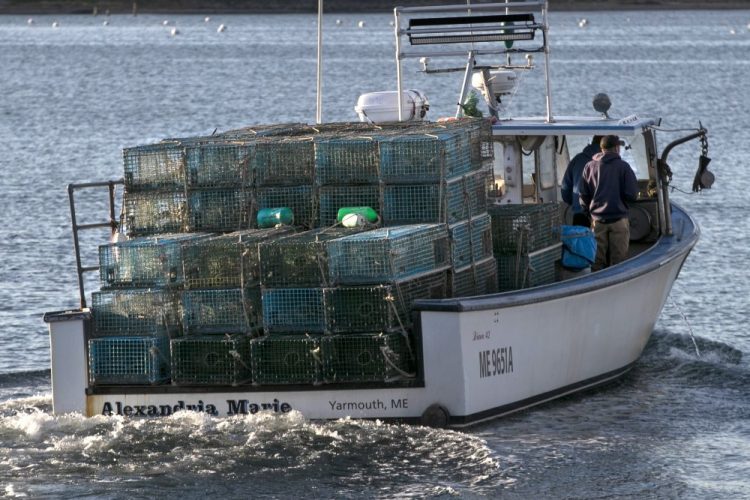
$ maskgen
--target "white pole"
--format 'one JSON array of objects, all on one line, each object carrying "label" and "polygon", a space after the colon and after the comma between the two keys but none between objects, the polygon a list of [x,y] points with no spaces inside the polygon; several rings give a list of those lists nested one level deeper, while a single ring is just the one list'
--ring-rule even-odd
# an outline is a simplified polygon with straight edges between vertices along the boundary
[{"label": "white pole", "polygon": [[401,49],[398,6],[394,10],[395,39],[396,44],[397,84],[397,97],[396,97],[398,105],[398,120],[399,122],[403,121],[402,98],[402,89],[403,85],[402,78],[400,53]]},{"label": "white pole", "polygon": [[323,0],[318,0],[317,41],[317,80],[316,121],[317,125],[322,123],[322,24],[323,4]]}]

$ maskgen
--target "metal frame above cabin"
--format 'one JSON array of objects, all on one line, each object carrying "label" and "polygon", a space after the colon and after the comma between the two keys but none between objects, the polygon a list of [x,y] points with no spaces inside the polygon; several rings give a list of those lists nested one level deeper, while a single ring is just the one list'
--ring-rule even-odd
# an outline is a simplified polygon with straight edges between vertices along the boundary
[{"label": "metal frame above cabin", "polygon": [[[468,57],[464,79],[458,105],[460,106],[470,80],[476,56],[521,53],[544,53],[544,71],[547,115],[545,121],[553,123],[549,70],[548,18],[548,0],[507,1],[500,3],[469,4],[422,7],[394,7],[394,28],[396,47],[398,119],[403,122],[402,98],[403,84],[401,61],[406,58],[429,57]],[[485,49],[459,49],[425,50],[420,47],[425,45],[440,45],[462,43],[481,43],[500,42],[503,46]],[[511,47],[504,43],[519,40],[533,40],[537,31],[541,32],[542,38],[541,45],[527,48]],[[407,37],[410,45],[419,47],[419,49],[403,50],[402,37]],[[534,22],[533,12],[541,12],[541,22]],[[409,17],[408,27],[402,27],[402,17]],[[460,16],[446,16],[452,13],[466,13]],[[437,15],[432,17],[427,14]]]}]

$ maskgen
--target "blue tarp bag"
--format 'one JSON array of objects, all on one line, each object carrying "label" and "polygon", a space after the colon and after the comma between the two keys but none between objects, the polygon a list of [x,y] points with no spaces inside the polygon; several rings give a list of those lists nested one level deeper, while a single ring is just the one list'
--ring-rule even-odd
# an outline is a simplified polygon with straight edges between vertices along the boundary
[{"label": "blue tarp bag", "polygon": [[588,268],[594,263],[596,254],[596,241],[593,231],[587,227],[562,225],[561,228],[561,237],[563,245],[563,251],[561,265],[566,268],[577,270]]}]

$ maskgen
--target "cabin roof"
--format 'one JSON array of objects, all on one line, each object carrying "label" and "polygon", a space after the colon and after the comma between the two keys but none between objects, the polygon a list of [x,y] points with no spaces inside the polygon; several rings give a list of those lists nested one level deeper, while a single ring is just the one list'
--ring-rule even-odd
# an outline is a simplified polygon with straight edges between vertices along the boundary
[{"label": "cabin roof", "polygon": [[493,125],[493,135],[497,136],[562,135],[614,135],[630,136],[638,134],[650,127],[658,125],[659,120],[651,118],[641,118],[634,114],[624,118],[616,119],[601,117],[555,117],[553,122],[547,122],[544,117],[525,117],[500,120]]}]

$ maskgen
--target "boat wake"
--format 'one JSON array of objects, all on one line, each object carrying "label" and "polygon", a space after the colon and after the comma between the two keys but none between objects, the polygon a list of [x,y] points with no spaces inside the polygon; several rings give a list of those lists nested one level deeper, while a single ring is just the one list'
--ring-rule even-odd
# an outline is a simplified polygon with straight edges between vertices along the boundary
[{"label": "boat wake", "polygon": [[[50,396],[44,395],[8,400],[0,405],[0,483],[12,484],[15,493],[36,494],[29,480],[32,475],[42,479],[46,492],[64,491],[71,495],[69,477],[93,477],[94,487],[86,494],[103,495],[123,492],[123,481],[129,493],[147,494],[161,488],[172,491],[196,491],[227,494],[227,479],[247,485],[247,495],[285,495],[306,485],[320,491],[335,491],[344,495],[367,492],[389,495],[407,495],[417,493],[413,488],[420,483],[419,494],[452,495],[468,487],[472,493],[482,493],[484,484],[497,486],[498,462],[482,438],[454,431],[345,419],[328,422],[311,422],[295,411],[280,416],[263,412],[253,415],[217,418],[194,412],[182,411],[161,419],[134,419],[99,416],[88,418],[72,414],[56,416],[51,414]],[[32,472],[26,464],[35,464]]]}]

